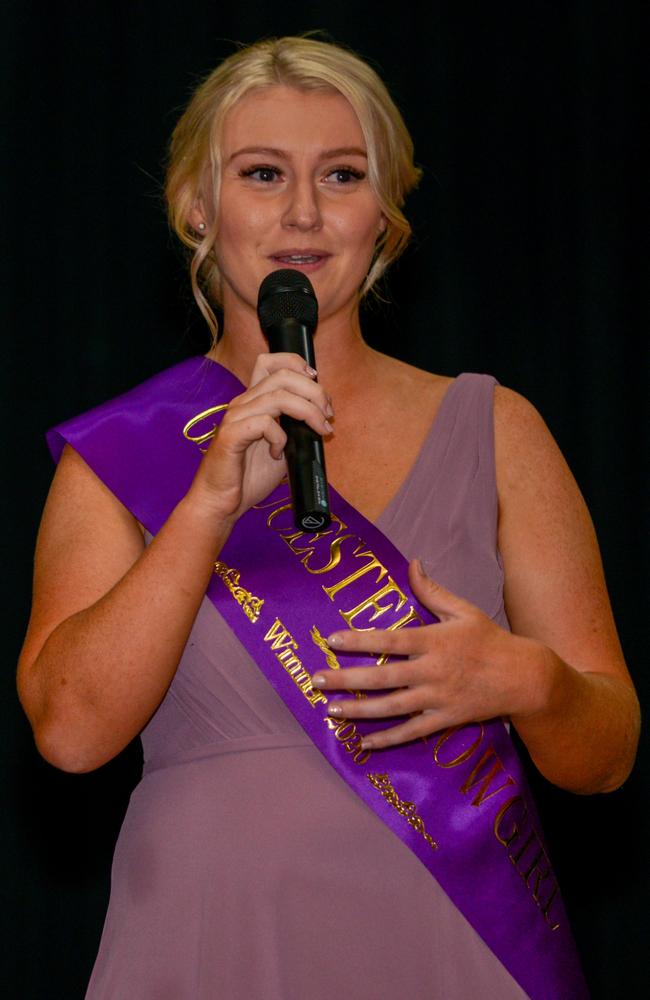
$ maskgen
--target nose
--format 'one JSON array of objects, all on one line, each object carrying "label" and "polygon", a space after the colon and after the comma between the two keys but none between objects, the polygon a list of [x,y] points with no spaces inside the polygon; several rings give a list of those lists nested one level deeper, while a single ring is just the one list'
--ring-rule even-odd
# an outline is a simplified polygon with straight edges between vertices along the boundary
[{"label": "nose", "polygon": [[322,225],[321,213],[317,188],[312,179],[296,180],[294,184],[290,185],[287,192],[287,201],[282,219],[282,225],[286,228],[295,228],[300,231],[319,230]]}]

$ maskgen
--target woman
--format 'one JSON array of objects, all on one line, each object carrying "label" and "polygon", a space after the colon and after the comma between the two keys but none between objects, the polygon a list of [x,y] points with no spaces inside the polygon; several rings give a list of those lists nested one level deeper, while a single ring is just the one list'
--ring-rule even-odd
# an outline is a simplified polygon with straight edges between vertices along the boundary
[{"label": "woman", "polygon": [[[179,488],[166,443],[152,464],[158,477],[145,497],[129,484],[160,439],[150,402],[166,411],[169,380],[165,373],[139,396],[60,430],[62,454],[39,533],[33,613],[19,669],[19,690],[40,750],[55,765],[74,772],[99,767],[142,731],[146,774],[133,795],[116,851],[110,908],[88,997],[323,997],[343,988],[354,997],[515,997],[548,995],[511,974],[516,965],[488,948],[490,913],[480,934],[438,886],[398,828],[377,818],[386,799],[422,837],[426,826],[376,771],[381,806],[360,798],[325,761],[234,633],[204,596],[217,561],[227,617],[235,590],[253,618],[261,606],[223,559],[257,510],[271,510],[265,525],[283,508],[275,491],[286,472],[281,414],[303,420],[325,439],[329,480],[371,531],[373,522],[408,559],[411,593],[441,624],[375,629],[386,608],[378,599],[347,611],[350,628],[332,630],[315,674],[296,697],[321,698],[332,720],[404,719],[360,728],[354,755],[417,752],[432,735],[499,717],[511,720],[545,778],[576,793],[606,791],[622,784],[633,762],[639,710],[616,636],[589,516],[557,448],[532,406],[483,375],[449,379],[423,372],[372,351],[361,338],[358,302],[407,242],[409,229],[400,207],[418,177],[407,132],[380,80],[362,61],[333,45],[292,38],[259,43],[227,59],[198,89],[173,136],[167,191],[172,224],[192,253],[193,292],[216,337],[207,361],[194,361],[171,376],[186,408],[185,441],[207,446],[195,473]],[[319,302],[317,373],[295,354],[269,354],[256,315],[257,288],[270,270],[290,267],[310,276]],[[199,407],[201,384],[216,373],[226,387],[239,380],[216,435],[201,420],[223,404]],[[546,919],[552,895],[541,900],[539,856],[522,881]],[[284,526],[281,543],[308,569],[312,551]],[[472,807],[495,795],[478,770],[464,777],[463,793],[480,786]],[[492,824],[513,868],[536,834],[515,848],[497,824]],[[374,651],[408,658],[339,670]],[[102,436],[108,426],[114,452],[129,456],[115,474]],[[273,559],[260,543],[248,565],[251,575]],[[445,773],[470,751],[444,759],[439,737],[433,753]],[[146,513],[164,493],[174,499],[158,522]],[[143,425],[147,436],[142,453],[128,451]],[[223,307],[223,327],[218,338],[211,302]],[[280,636],[279,616],[261,641]],[[379,584],[392,577],[373,559]],[[348,696],[373,689],[386,691],[375,698]]]}]

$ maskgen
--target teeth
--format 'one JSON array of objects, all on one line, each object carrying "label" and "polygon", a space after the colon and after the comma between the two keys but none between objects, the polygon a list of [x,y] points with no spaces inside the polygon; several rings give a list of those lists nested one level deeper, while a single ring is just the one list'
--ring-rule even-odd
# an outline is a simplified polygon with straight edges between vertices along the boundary
[{"label": "teeth", "polygon": [[321,258],[315,255],[305,255],[294,254],[283,256],[279,259],[289,261],[293,263],[312,263],[317,261]]}]

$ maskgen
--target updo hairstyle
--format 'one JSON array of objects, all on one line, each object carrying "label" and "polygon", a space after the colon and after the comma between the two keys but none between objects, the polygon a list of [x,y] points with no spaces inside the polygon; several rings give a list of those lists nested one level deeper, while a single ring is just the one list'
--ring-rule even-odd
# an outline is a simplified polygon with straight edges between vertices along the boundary
[{"label": "updo hairstyle", "polygon": [[220,304],[221,281],[213,248],[218,238],[216,214],[200,234],[190,225],[190,213],[210,185],[211,204],[218,205],[221,170],[221,142],[224,119],[236,103],[251,91],[282,84],[305,91],[336,91],[347,99],[357,115],[366,142],[368,157],[368,180],[388,224],[377,242],[374,259],[360,293],[365,295],[393,260],[402,253],[411,235],[411,227],[401,211],[407,193],[417,184],[421,171],[413,164],[413,143],[400,114],[381,80],[372,68],[356,55],[336,45],[303,36],[263,40],[238,51],[221,63],[196,90],[172,135],[165,188],[170,224],[184,245],[192,251],[190,270],[193,295],[216,340],[218,324],[210,303]]}]

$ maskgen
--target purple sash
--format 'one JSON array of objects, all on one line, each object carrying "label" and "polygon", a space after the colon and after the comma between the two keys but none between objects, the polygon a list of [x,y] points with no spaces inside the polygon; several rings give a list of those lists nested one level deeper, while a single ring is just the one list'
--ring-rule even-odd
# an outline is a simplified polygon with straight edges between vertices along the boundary
[{"label": "purple sash", "polygon": [[[327,694],[311,687],[311,677],[318,669],[344,667],[323,640],[332,631],[350,626],[358,629],[415,627],[435,620],[415,599],[408,588],[406,560],[384,535],[331,489],[332,524],[324,532],[299,532],[293,524],[287,488],[282,485],[264,501],[241,517],[221,553],[207,595],[319,750],[362,799],[416,855],[532,1000],[581,1000],[588,996],[556,881],[542,839],[538,818],[510,737],[500,720],[449,729],[420,741],[380,751],[361,751],[360,735],[385,726],[385,722],[351,721],[327,716]],[[244,389],[235,377],[220,366],[203,358],[193,358],[151,379],[122,396],[50,430],[47,442],[56,461],[68,441],[117,497],[153,535],[157,532],[189,487],[206,444],[227,402]]]}]

